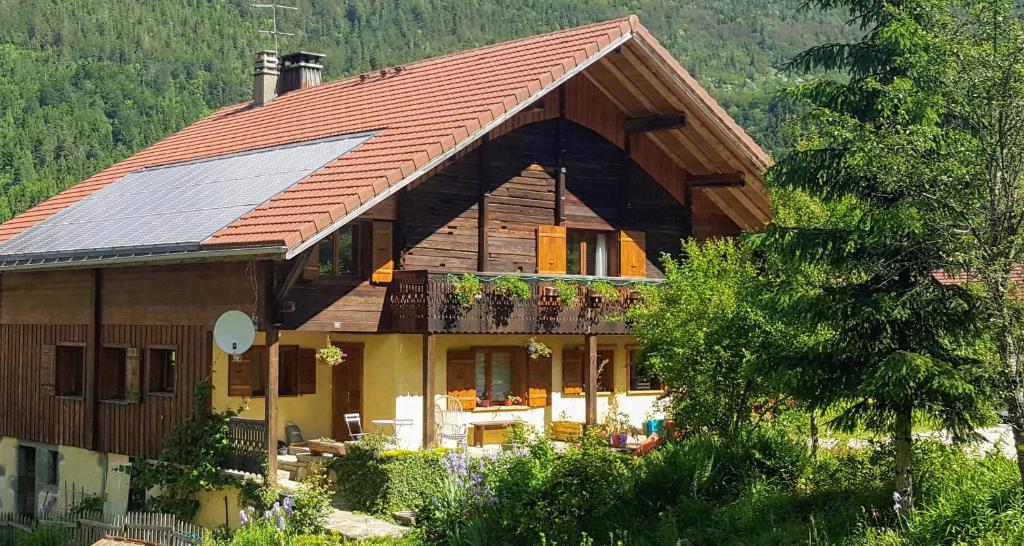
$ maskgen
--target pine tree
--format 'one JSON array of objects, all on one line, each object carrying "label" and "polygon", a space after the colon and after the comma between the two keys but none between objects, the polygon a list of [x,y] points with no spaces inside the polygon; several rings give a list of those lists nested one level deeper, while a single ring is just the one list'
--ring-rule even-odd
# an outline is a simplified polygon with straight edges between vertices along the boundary
[{"label": "pine tree", "polygon": [[783,359],[779,370],[797,394],[818,408],[840,411],[832,426],[849,430],[860,425],[892,435],[896,454],[895,484],[901,508],[913,507],[912,439],[914,414],[925,414],[962,441],[972,437],[975,425],[986,416],[988,396],[982,325],[976,319],[977,297],[964,286],[940,284],[933,274],[948,265],[947,256],[954,235],[935,231],[924,216],[919,197],[953,160],[934,146],[941,131],[943,100],[928,87],[911,79],[936,46],[934,38],[956,25],[949,3],[941,0],[810,0],[807,5],[823,9],[844,8],[865,34],[859,42],[816,46],[794,58],[790,68],[807,71],[835,70],[841,77],[817,78],[796,87],[791,94],[810,108],[799,121],[797,147],[770,170],[770,179],[781,187],[803,191],[842,212],[826,227],[775,226],[750,240],[769,256],[815,274],[818,282],[780,285],[779,308],[800,317],[808,328],[823,328],[831,334]]}]

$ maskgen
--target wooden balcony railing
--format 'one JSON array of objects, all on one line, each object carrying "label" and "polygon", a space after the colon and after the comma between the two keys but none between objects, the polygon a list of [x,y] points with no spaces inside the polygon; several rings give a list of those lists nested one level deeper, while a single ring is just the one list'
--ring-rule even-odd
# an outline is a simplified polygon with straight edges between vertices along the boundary
[{"label": "wooden balcony railing", "polygon": [[[529,287],[529,299],[518,301],[499,293],[493,280],[502,274],[473,273],[484,281],[477,298],[467,306],[460,302],[454,287],[462,275],[445,272],[419,271],[395,271],[388,297],[391,330],[401,333],[500,333],[523,334],[627,334],[630,328],[623,317],[626,310],[640,300],[635,284],[655,284],[659,280],[605,279],[616,285],[617,298],[601,297],[587,287],[599,279],[591,277],[522,277]],[[578,297],[567,303],[553,293],[556,280],[567,280],[578,284]]]}]

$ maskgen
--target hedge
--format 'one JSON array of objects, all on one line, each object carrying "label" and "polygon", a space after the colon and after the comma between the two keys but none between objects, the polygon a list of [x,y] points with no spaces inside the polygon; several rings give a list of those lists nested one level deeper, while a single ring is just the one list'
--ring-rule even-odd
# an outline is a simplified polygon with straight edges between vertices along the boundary
[{"label": "hedge", "polygon": [[351,445],[347,454],[336,459],[331,465],[331,470],[336,474],[338,492],[350,503],[353,509],[373,514],[389,516],[397,511],[410,510],[434,496],[440,487],[440,479],[444,472],[441,461],[446,449],[421,451],[407,450],[391,450],[378,453],[357,445]]}]

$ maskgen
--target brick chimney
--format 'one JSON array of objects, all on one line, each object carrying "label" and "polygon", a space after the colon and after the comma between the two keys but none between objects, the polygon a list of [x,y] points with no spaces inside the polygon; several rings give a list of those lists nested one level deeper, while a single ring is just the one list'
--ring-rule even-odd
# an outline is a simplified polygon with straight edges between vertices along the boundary
[{"label": "brick chimney", "polygon": [[253,104],[257,107],[270,103],[278,95],[277,90],[279,82],[279,61],[276,52],[268,50],[257,51],[255,55],[255,63],[253,87]]},{"label": "brick chimney", "polygon": [[324,54],[300,51],[282,56],[281,78],[278,80],[277,93],[281,95],[294,90],[317,86],[322,82],[322,77]]}]

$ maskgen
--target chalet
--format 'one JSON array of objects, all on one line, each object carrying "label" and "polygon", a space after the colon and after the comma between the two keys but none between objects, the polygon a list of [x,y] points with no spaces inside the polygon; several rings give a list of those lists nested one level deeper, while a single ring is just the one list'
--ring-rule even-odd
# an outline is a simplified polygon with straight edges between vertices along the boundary
[{"label": "chalet", "polygon": [[[343,414],[358,413],[365,429],[394,426],[405,448],[436,443],[435,405],[447,395],[460,401],[467,424],[524,419],[541,427],[559,419],[590,423],[600,420],[612,399],[639,426],[662,392],[658,380],[631,366],[636,344],[618,315],[635,301],[635,284],[658,282],[661,255],[677,253],[682,238],[733,235],[768,223],[771,213],[761,176],[770,159],[633,16],[439,57],[322,84],[322,55],[261,52],[256,55],[253,101],[221,109],[0,226],[0,511],[31,510],[41,493],[65,483],[107,492],[108,509],[123,510],[127,497],[123,474],[110,471],[133,457],[157,457],[164,435],[192,411],[194,387],[212,376],[215,407],[249,406],[244,414],[276,469],[276,447],[291,422],[308,438],[350,436]],[[241,310],[258,324],[256,346],[232,358],[213,343],[214,321],[227,310]],[[334,344],[346,354],[342,365],[319,362],[316,351]],[[547,346],[551,355],[529,354],[532,339]]]}]

